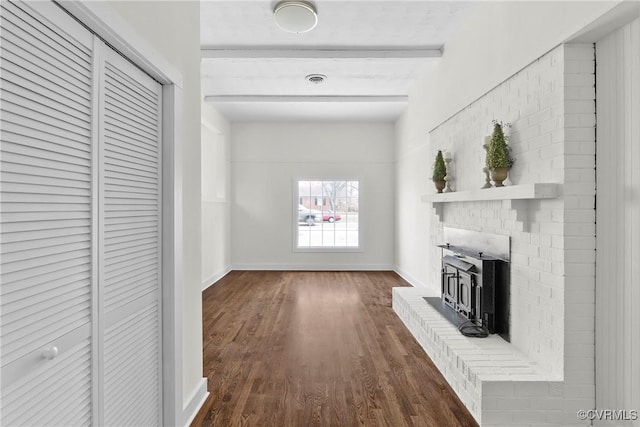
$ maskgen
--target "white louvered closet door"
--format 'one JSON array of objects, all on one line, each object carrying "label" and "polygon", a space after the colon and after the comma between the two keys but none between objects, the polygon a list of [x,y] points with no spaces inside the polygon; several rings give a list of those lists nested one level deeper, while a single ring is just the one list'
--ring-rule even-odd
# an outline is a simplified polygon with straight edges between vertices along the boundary
[{"label": "white louvered closet door", "polygon": [[[92,420],[92,290],[94,269],[92,265],[92,124],[91,113],[92,91],[92,35],[52,3],[39,4],[37,13],[27,4],[1,1],[1,30],[0,177],[1,181],[0,258],[1,426],[44,425],[51,426],[89,425]],[[50,360],[43,355],[48,349]]]},{"label": "white louvered closet door", "polygon": [[70,426],[75,425],[154,426],[162,424],[161,361],[161,216],[161,134],[161,86],[85,29],[52,2],[1,2],[0,202],[0,366],[0,426]]},{"label": "white louvered closet door", "polygon": [[161,86],[110,48],[103,46],[104,67],[101,115],[104,119],[100,140],[102,211],[100,231],[101,239],[100,270],[102,323],[104,393],[104,423],[108,425],[157,426],[161,419],[161,312],[160,265],[161,193],[160,148]]}]

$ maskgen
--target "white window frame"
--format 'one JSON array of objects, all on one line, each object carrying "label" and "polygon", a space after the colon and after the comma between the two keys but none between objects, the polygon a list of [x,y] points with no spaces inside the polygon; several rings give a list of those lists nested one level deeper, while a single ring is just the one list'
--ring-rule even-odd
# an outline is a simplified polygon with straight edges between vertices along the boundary
[{"label": "white window frame", "polygon": [[[364,252],[364,236],[362,224],[363,198],[363,179],[360,177],[349,176],[345,177],[328,177],[306,176],[298,176],[293,178],[292,183],[292,215],[291,219],[292,227],[292,249],[294,253],[357,253]],[[299,185],[299,181],[358,181],[358,246],[298,246],[298,205],[300,204]]]}]

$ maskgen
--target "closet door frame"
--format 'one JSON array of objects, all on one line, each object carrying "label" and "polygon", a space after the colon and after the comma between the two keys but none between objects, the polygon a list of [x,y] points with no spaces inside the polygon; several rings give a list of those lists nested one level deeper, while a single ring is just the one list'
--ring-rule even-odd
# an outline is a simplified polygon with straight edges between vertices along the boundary
[{"label": "closet door frame", "polygon": [[182,74],[174,67],[166,61],[143,39],[107,4],[103,2],[61,1],[60,5],[97,35],[108,43],[156,80],[162,85],[162,202],[162,323],[162,389],[163,412],[162,417],[164,425],[184,425],[182,377],[183,369],[182,344],[182,320],[183,316],[181,284],[183,279],[183,248],[182,187],[182,89],[183,81]]}]

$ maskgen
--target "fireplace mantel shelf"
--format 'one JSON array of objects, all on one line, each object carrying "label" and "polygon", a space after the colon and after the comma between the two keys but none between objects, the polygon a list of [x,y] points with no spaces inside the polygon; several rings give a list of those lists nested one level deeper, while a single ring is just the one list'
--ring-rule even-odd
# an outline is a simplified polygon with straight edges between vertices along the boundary
[{"label": "fireplace mantel shelf", "polygon": [[494,201],[498,200],[507,202],[505,208],[514,209],[517,214],[517,221],[526,226],[527,215],[529,208],[528,201],[539,199],[549,199],[558,197],[561,189],[561,185],[556,183],[530,183],[532,184],[515,185],[495,188],[481,189],[444,193],[427,194],[422,196],[422,201],[432,203],[436,214],[439,220],[442,220],[443,209],[444,203],[461,202],[486,201]]},{"label": "fireplace mantel shelf", "polygon": [[440,203],[474,201],[503,200],[516,200],[554,198],[558,196],[559,184],[551,183],[533,183],[528,184],[464,191],[444,193],[438,193],[423,195],[421,199],[425,202]]}]

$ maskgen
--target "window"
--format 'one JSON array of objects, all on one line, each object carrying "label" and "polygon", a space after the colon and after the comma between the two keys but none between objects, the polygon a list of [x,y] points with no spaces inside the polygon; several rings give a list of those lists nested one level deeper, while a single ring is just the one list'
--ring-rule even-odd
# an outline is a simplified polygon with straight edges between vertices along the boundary
[{"label": "window", "polygon": [[351,248],[356,249],[360,247],[359,228],[359,181],[351,180],[297,180],[297,187],[298,194],[294,199],[297,203],[296,247],[300,249],[309,248]]}]

